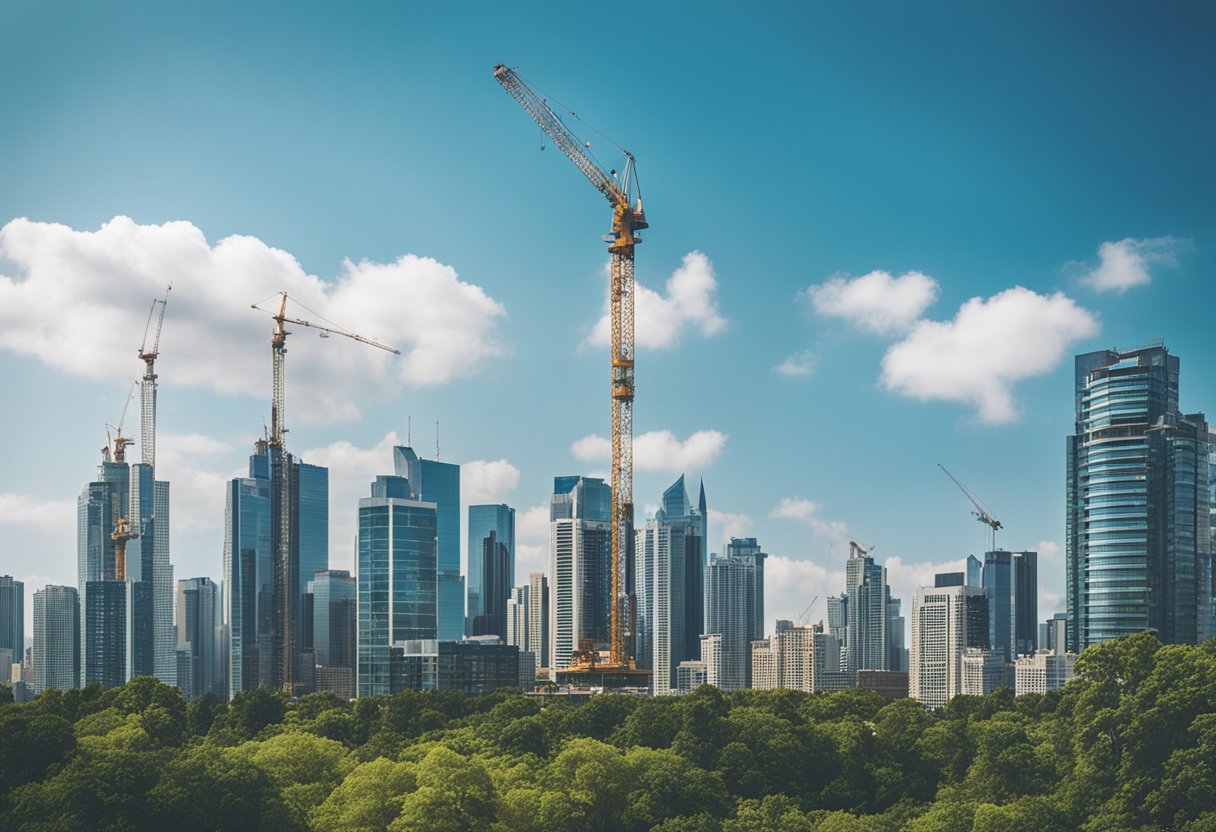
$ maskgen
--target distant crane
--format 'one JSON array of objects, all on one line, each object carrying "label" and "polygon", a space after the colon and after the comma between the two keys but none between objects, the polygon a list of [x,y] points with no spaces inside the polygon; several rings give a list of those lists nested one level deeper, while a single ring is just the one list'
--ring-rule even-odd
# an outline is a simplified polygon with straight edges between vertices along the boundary
[{"label": "distant crane", "polygon": [[[116,426],[106,425],[107,444],[102,450],[103,462],[112,462],[125,463],[125,448],[134,444],[134,439],[122,436],[122,429],[125,422],[125,418],[138,381],[134,381],[129,389],[120,417]],[[111,437],[111,428],[116,433]],[[113,453],[111,457],[111,444],[113,448]]]},{"label": "distant crane", "polygon": [[[170,283],[163,299],[156,299],[152,303],[138,355],[145,363],[145,371],[141,385],[141,462],[151,467],[155,467],[156,433],[156,380],[155,363],[159,353],[159,344],[168,297],[171,290]],[[160,310],[149,350],[148,337],[151,330],[152,320],[159,304]]]},{"label": "distant crane", "polygon": [[939,467],[955,484],[964,494],[976,509],[972,513],[978,521],[987,525],[990,529],[991,551],[996,549],[995,543],[996,531],[1004,527],[1001,522],[992,516],[991,510],[970,490],[965,486],[947,469],[939,463]]},{"label": "distant crane", "polygon": [[800,625],[806,626],[811,611],[819,599],[819,595],[816,595],[804,611],[800,614],[799,619]]},{"label": "distant crane", "polygon": [[297,591],[298,567],[293,569],[291,537],[291,483],[290,460],[285,447],[285,367],[286,341],[291,332],[286,329],[286,323],[316,329],[322,334],[333,333],[399,355],[400,351],[371,339],[355,334],[335,325],[328,327],[305,320],[286,316],[288,293],[276,293],[281,298],[277,313],[261,306],[268,298],[250,307],[270,314],[276,325],[272,335],[272,397],[271,434],[267,442],[271,455],[273,477],[272,511],[276,514],[277,546],[272,565],[273,600],[272,615],[278,629],[272,643],[273,661],[282,688],[293,693],[296,679],[296,626],[294,597]]},{"label": "distant crane", "polygon": [[633,423],[635,340],[634,300],[636,291],[634,265],[634,248],[642,241],[636,232],[648,227],[643,209],[634,156],[623,148],[624,161],[620,175],[614,170],[605,171],[589,154],[590,142],[580,141],[539,93],[522,80],[515,70],[499,63],[493,70],[494,77],[613,207],[611,233],[604,236],[610,255],[611,389],[612,415],[612,496],[614,503],[612,526],[611,631],[611,666],[624,669],[627,663],[621,605],[624,590],[621,575],[633,522]]}]

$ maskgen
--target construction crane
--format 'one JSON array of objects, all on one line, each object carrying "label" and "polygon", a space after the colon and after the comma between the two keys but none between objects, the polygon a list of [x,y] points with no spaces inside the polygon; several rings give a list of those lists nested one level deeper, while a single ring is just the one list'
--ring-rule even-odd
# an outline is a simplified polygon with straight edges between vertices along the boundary
[{"label": "construction crane", "polygon": [[955,484],[964,494],[976,509],[972,513],[978,521],[987,525],[990,529],[991,551],[996,550],[995,541],[996,531],[1003,527],[1002,523],[992,516],[991,510],[971,491],[965,486],[947,469],[939,463],[939,467]]},{"label": "construction crane", "polygon": [[332,324],[328,327],[306,320],[287,316],[288,293],[282,292],[272,296],[281,298],[277,312],[261,307],[270,297],[250,307],[270,314],[275,323],[271,341],[272,351],[272,397],[271,434],[268,440],[274,474],[272,509],[277,514],[278,544],[272,564],[273,601],[272,614],[278,627],[272,648],[282,687],[290,693],[294,690],[296,672],[296,623],[294,614],[293,585],[298,577],[291,558],[291,519],[293,512],[290,504],[291,486],[290,462],[285,447],[285,361],[287,337],[292,333],[285,326],[290,324],[319,330],[322,335],[333,333],[399,355],[400,351]]},{"label": "construction crane", "polygon": [[126,518],[119,517],[111,537],[115,544],[115,580],[123,582],[126,578],[126,545],[128,541],[139,537],[138,533],[131,529]]},{"label": "construction crane", "polygon": [[819,595],[816,595],[804,611],[799,615],[799,622],[801,626],[806,626],[811,611],[819,599]]},{"label": "construction crane", "polygon": [[635,352],[635,294],[634,249],[641,241],[636,231],[647,228],[633,154],[618,146],[624,157],[622,171],[606,170],[589,154],[590,143],[579,140],[542,96],[521,79],[515,70],[499,63],[493,70],[494,77],[520,105],[550,139],[608,201],[612,208],[611,233],[604,236],[610,255],[611,389],[612,417],[612,494],[614,503],[612,521],[611,666],[622,668],[627,665],[622,610],[623,591],[621,570],[633,522],[632,482],[633,478],[633,419]]},{"label": "construction crane", "polygon": [[[159,344],[168,297],[171,290],[170,283],[163,299],[156,299],[152,303],[138,355],[145,364],[145,371],[141,385],[141,462],[151,467],[155,466],[156,420],[156,380],[155,363],[159,353]],[[159,304],[160,310],[150,348],[148,348],[152,321]]]},{"label": "construction crane", "polygon": [[[126,415],[138,381],[134,381],[131,386],[124,402],[124,406],[116,426],[106,425],[106,432],[107,440],[106,445],[102,450],[103,462],[110,462],[125,463],[125,451],[127,447],[134,444],[134,440],[123,436],[122,431]],[[111,429],[115,431],[111,436]],[[113,449],[111,456],[111,445]]]}]

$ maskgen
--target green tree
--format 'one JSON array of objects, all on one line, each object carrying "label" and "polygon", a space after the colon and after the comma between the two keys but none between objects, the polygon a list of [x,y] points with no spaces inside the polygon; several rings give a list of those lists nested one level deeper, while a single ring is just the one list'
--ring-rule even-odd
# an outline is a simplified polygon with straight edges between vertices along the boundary
[{"label": "green tree", "polygon": [[380,758],[356,766],[310,815],[312,826],[318,832],[384,832],[399,813],[405,796],[416,788],[415,764]]},{"label": "green tree", "polygon": [[496,794],[489,774],[480,762],[466,758],[442,746],[435,746],[417,766],[417,789],[404,797],[399,815],[389,826],[390,832],[476,832],[489,828],[495,817],[496,807]]}]

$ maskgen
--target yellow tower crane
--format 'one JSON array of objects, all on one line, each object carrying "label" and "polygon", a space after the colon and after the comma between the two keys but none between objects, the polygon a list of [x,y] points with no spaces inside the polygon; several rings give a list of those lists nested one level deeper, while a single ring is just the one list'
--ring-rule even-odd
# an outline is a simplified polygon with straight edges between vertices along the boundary
[{"label": "yellow tower crane", "polygon": [[587,153],[591,143],[580,141],[541,95],[521,79],[514,69],[500,64],[493,69],[494,77],[521,106],[549,138],[574,164],[612,206],[611,234],[605,236],[610,256],[611,388],[612,418],[612,513],[611,665],[616,668],[627,667],[622,602],[624,593],[622,568],[633,523],[632,483],[633,479],[633,420],[635,348],[635,293],[634,248],[642,241],[636,231],[647,228],[633,154],[620,148],[625,160],[620,175],[614,170],[607,171]]},{"label": "yellow tower crane", "polygon": [[274,627],[272,664],[276,685],[292,694],[297,683],[297,643],[298,561],[292,557],[291,520],[292,516],[290,458],[285,449],[285,361],[287,336],[292,333],[285,326],[290,324],[319,330],[323,338],[332,333],[399,355],[400,351],[332,324],[328,327],[306,320],[287,316],[288,293],[282,292],[272,296],[281,298],[277,312],[261,307],[269,298],[251,306],[270,315],[276,324],[272,334],[272,405],[271,434],[267,442],[272,462],[272,512],[277,533],[277,543],[272,564],[272,612]]}]

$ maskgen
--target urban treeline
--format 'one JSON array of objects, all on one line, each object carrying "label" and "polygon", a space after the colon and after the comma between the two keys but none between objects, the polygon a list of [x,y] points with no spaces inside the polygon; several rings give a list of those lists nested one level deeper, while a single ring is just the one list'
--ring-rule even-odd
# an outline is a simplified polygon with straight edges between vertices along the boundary
[{"label": "urban treeline", "polygon": [[119,687],[46,691],[31,703],[0,705],[0,828],[30,830],[465,830],[661,830],[665,832],[793,832],[797,830],[1208,830],[1216,828],[1216,638],[1197,645],[1163,645],[1147,632],[1090,647],[1076,661],[1077,678],[1060,691],[1014,698],[1007,688],[983,697],[958,696],[940,711],[858,690],[810,694],[788,690],[722,692],[707,685],[684,697],[598,696],[583,704],[511,691],[468,697],[452,691],[413,691],[346,702],[323,692],[295,699],[262,688],[240,693],[228,705],[209,694],[187,704],[178,690],[146,677]]}]

